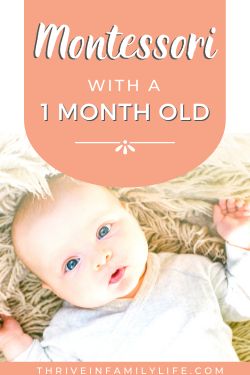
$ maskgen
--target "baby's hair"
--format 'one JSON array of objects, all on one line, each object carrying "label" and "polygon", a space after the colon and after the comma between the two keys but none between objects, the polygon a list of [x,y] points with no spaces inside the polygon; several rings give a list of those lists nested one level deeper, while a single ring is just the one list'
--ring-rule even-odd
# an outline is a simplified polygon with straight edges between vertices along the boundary
[{"label": "baby's hair", "polygon": [[63,179],[67,177],[62,174],[58,174],[56,175],[50,175],[45,178],[48,184],[48,190],[45,195],[41,195],[30,192],[23,194],[18,203],[16,207],[15,212],[12,223],[11,230],[11,237],[15,252],[18,257],[20,257],[18,246],[17,247],[15,237],[16,235],[16,228],[19,222],[25,219],[27,215],[35,214],[39,213],[40,210],[44,209],[47,200],[53,201],[53,195],[51,191],[50,187],[55,181],[59,181],[59,179]]},{"label": "baby's hair", "polygon": [[45,202],[45,201],[52,200],[53,202],[54,198],[53,195],[51,191],[51,187],[55,183],[65,180],[66,181],[71,181],[75,183],[76,184],[80,183],[80,182],[76,180],[61,173],[59,174],[45,176],[48,186],[48,190],[46,194],[45,195],[41,195],[30,192],[27,192],[23,194],[18,203],[16,207],[15,214],[13,220],[13,224],[17,216],[32,205],[32,208],[37,208],[42,207]]}]

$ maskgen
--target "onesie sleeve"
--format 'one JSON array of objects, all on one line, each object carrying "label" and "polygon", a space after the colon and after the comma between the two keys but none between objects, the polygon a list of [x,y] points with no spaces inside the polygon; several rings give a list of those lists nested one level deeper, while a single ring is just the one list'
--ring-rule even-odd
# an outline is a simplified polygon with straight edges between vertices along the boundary
[{"label": "onesie sleeve", "polygon": [[217,262],[211,265],[211,272],[210,276],[218,299],[224,320],[229,321],[244,321],[250,319],[250,251],[233,246],[227,243],[226,245],[227,263],[225,267],[221,264]]},{"label": "onesie sleeve", "polygon": [[[79,345],[82,349],[84,340],[82,333],[85,329],[81,329],[84,324],[85,314],[82,313],[82,309],[74,307],[71,305],[65,302],[61,308],[56,312],[50,323],[43,333],[43,338],[41,340],[34,339],[30,346],[22,353],[15,358],[14,357],[14,362],[78,362],[83,359],[78,357]],[[85,355],[85,351],[83,349],[83,356]]]},{"label": "onesie sleeve", "polygon": [[40,341],[35,339],[29,347],[29,348],[15,358],[12,362],[61,362],[68,361],[75,362],[80,360],[68,354],[70,353],[65,354],[60,350],[59,350],[55,347],[43,347],[41,342]]},{"label": "onesie sleeve", "polygon": [[33,340],[32,344],[23,352],[14,359],[13,362],[48,362],[52,361],[47,354],[45,349],[43,348],[38,340]]}]

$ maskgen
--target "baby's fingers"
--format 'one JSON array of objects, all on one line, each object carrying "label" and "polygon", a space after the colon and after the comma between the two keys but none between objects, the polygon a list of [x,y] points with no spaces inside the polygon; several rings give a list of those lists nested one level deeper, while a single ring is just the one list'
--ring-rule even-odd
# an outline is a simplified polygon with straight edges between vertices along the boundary
[{"label": "baby's fingers", "polygon": [[245,204],[243,206],[244,209],[250,211],[250,202],[249,201],[245,202]]},{"label": "baby's fingers", "polygon": [[240,212],[246,212],[250,213],[250,203],[249,201],[245,201],[242,199],[236,201],[237,210]]},{"label": "baby's fingers", "polygon": [[240,210],[237,211],[232,215],[236,218],[246,218],[248,217],[249,219],[250,215],[250,211]]},{"label": "baby's fingers", "polygon": [[221,210],[223,214],[226,214],[227,212],[227,200],[225,199],[220,199],[219,201],[219,205]]},{"label": "baby's fingers", "polygon": [[227,207],[228,214],[229,213],[235,213],[237,209],[236,200],[233,198],[229,198],[231,199],[228,199],[226,203]]},{"label": "baby's fingers", "polygon": [[3,326],[4,322],[7,317],[6,315],[2,314],[0,314],[0,328]]},{"label": "baby's fingers", "polygon": [[236,201],[236,205],[238,209],[242,209],[244,206],[246,202],[242,199],[237,199]]},{"label": "baby's fingers", "polygon": [[0,322],[1,320],[0,326],[6,329],[15,329],[19,324],[16,320],[16,319],[11,316],[3,315],[5,314],[0,314]]},{"label": "baby's fingers", "polygon": [[215,224],[218,224],[224,217],[223,211],[221,207],[222,206],[216,205],[215,205],[213,209],[213,220]]},{"label": "baby's fingers", "polygon": [[250,201],[248,201],[241,199],[230,198],[228,199],[220,199],[219,201],[219,205],[223,214],[225,215],[230,214],[234,214],[239,211],[240,212],[250,212]]},{"label": "baby's fingers", "polygon": [[229,198],[231,199],[220,199],[219,201],[219,205],[223,214],[226,215],[229,213],[233,213],[237,210],[236,201],[234,198]]}]

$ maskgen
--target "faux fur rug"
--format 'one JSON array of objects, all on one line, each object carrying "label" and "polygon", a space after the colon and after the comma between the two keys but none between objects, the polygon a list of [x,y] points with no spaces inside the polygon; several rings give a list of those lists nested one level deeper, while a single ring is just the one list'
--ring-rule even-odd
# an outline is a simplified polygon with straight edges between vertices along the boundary
[{"label": "faux fur rug", "polygon": [[[232,196],[250,199],[250,135],[225,138],[212,156],[204,163],[184,176],[167,182],[163,184],[142,188],[130,188],[114,189],[115,193],[123,200],[127,202],[132,213],[137,217],[143,228],[149,243],[150,250],[155,252],[166,251],[180,253],[195,253],[207,256],[214,260],[225,262],[224,247],[223,241],[216,233],[213,227],[211,218],[213,205],[220,198]],[[57,173],[42,160],[32,149],[25,138],[18,137],[10,139],[1,138],[0,145],[0,293],[0,313],[11,314],[17,318],[25,331],[34,337],[40,337],[44,329],[48,324],[52,316],[61,305],[61,301],[47,290],[42,289],[39,280],[25,268],[15,256],[10,239],[10,230],[16,207],[21,197],[28,191],[38,195],[44,196],[49,193],[45,176]],[[241,361],[250,361],[250,321],[231,324],[234,336],[233,343]],[[166,161],[165,168],[169,168]]]}]

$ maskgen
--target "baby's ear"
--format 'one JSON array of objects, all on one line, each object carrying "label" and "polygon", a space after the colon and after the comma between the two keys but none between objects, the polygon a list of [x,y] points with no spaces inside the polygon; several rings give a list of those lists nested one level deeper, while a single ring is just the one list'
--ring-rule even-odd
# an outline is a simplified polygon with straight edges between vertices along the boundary
[{"label": "baby's ear", "polygon": [[120,200],[120,203],[122,207],[126,210],[128,210],[128,203],[124,201]]},{"label": "baby's ear", "polygon": [[49,287],[46,283],[42,283],[42,288],[50,290],[52,290],[50,286]]}]

